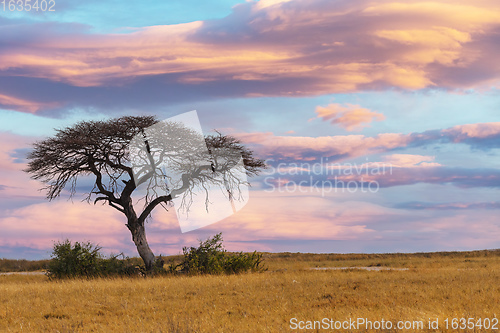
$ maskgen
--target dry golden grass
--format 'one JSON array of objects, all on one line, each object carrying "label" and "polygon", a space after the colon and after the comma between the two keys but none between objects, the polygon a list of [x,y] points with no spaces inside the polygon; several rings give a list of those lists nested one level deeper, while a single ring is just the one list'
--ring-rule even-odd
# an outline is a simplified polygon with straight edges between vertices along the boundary
[{"label": "dry golden grass", "polygon": [[[301,320],[321,320],[325,318],[340,320],[363,318],[371,320],[423,320],[427,326],[428,319],[440,318],[440,332],[458,332],[444,327],[443,319],[464,317],[485,318],[500,317],[500,257],[498,252],[469,252],[471,253],[398,255],[348,255],[266,254],[269,272],[231,276],[211,276],[138,278],[50,281],[44,276],[0,276],[0,332],[290,332],[290,318]],[[404,271],[333,270],[317,271],[308,268],[317,267],[374,266],[410,268]],[[426,328],[420,332],[433,331]],[[346,333],[353,330],[339,330]]]}]

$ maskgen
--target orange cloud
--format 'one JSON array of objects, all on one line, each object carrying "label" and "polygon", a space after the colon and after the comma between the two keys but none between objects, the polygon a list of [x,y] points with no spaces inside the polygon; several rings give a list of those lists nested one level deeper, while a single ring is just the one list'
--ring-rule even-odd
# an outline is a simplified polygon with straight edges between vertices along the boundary
[{"label": "orange cloud", "polygon": [[57,107],[60,103],[53,102],[49,103],[39,102],[14,97],[3,94],[0,94],[0,105],[6,108],[14,108],[19,111],[31,113],[35,113],[41,109],[48,108],[52,108]]},{"label": "orange cloud", "polygon": [[414,0],[405,2],[387,1],[383,1],[373,2],[363,10],[364,13],[372,16],[395,15],[403,15],[407,18],[418,16],[424,16],[429,20],[421,23],[425,25],[431,20],[435,19],[439,19],[448,24],[456,24],[462,22],[467,29],[478,29],[481,24],[485,24],[498,23],[500,16],[500,12],[496,2],[487,0],[482,0],[476,1],[472,4],[471,2],[466,0],[448,1],[419,1]]},{"label": "orange cloud", "polygon": [[337,103],[333,103],[325,107],[317,106],[316,111],[317,117],[321,118],[325,121],[329,121],[333,124],[337,124],[342,127],[343,127],[349,131],[356,129],[360,129],[367,126],[366,124],[372,122],[373,120],[380,121],[385,119],[384,115],[362,107],[358,105],[346,104],[346,106]]}]

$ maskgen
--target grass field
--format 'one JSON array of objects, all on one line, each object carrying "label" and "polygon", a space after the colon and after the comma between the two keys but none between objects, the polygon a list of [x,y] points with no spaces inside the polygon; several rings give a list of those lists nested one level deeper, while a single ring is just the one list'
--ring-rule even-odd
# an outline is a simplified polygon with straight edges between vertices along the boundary
[{"label": "grass field", "polygon": [[[479,251],[474,252],[417,254],[355,255],[299,254],[284,253],[265,255],[268,272],[228,276],[164,276],[144,279],[140,278],[50,281],[43,275],[24,276],[16,275],[0,276],[0,332],[288,332],[292,331],[323,332],[499,332],[500,325],[497,330],[479,328],[479,324],[494,323],[500,316],[500,251]],[[372,322],[390,321],[394,327],[400,321],[417,324],[421,321],[425,327],[414,326],[410,329],[366,329],[364,325],[357,329],[321,329],[299,330],[298,326],[314,325],[313,321],[321,322],[324,318],[342,321],[364,318]],[[352,269],[342,270],[310,270],[314,267],[368,267],[408,268],[405,270],[391,270],[373,271]],[[457,329],[452,329],[452,319],[474,318],[474,328],[460,329],[461,323],[457,320]],[[439,319],[438,329],[428,329],[429,322]],[[491,320],[477,322],[478,318]],[[449,328],[444,322],[448,318]]]}]

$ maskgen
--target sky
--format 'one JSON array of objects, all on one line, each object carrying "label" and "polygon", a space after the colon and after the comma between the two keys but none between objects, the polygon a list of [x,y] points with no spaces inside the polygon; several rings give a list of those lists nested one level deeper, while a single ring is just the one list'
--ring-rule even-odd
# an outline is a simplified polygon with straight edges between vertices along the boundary
[{"label": "sky", "polygon": [[59,200],[47,201],[39,183],[23,172],[33,143],[56,134],[55,130],[86,120],[104,120],[127,115],[155,115],[161,120],[196,109],[205,134],[217,130],[238,138],[269,166],[261,175],[251,178],[250,200],[244,208],[227,219],[183,234],[172,210],[154,212],[146,227],[150,246],[156,255],[179,254],[184,246],[192,246],[221,231],[228,251],[354,253],[450,251],[500,248],[500,62],[500,2],[493,0],[434,0],[424,1],[272,0],[156,1],[128,2],[112,0],[88,1],[56,0],[50,4],[55,11],[19,11],[0,8],[0,258],[48,259],[54,242],[67,239],[100,243],[104,251],[135,256],[136,252],[123,215],[109,206],[87,204],[79,191],[71,200],[65,191]]}]

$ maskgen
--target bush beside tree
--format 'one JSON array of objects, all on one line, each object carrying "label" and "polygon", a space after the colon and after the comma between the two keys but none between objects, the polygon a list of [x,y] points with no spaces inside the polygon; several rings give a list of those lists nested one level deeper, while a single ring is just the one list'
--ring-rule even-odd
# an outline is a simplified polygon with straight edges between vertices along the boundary
[{"label": "bush beside tree", "polygon": [[101,247],[94,245],[90,242],[82,243],[76,241],[73,245],[70,240],[66,240],[54,244],[53,250],[50,261],[48,265],[47,274],[51,279],[72,278],[82,277],[89,278],[98,277],[132,275],[138,273],[138,269],[129,258],[119,259],[117,255],[106,258],[100,253]]},{"label": "bush beside tree", "polygon": [[262,264],[262,255],[255,252],[250,254],[241,252],[234,254],[229,253],[223,248],[222,241],[222,234],[220,233],[204,241],[200,241],[200,245],[197,248],[193,247],[183,247],[184,258],[180,264],[170,266],[170,272],[178,273],[178,272],[192,275],[199,274],[236,274],[250,271],[257,272],[265,270]]}]

